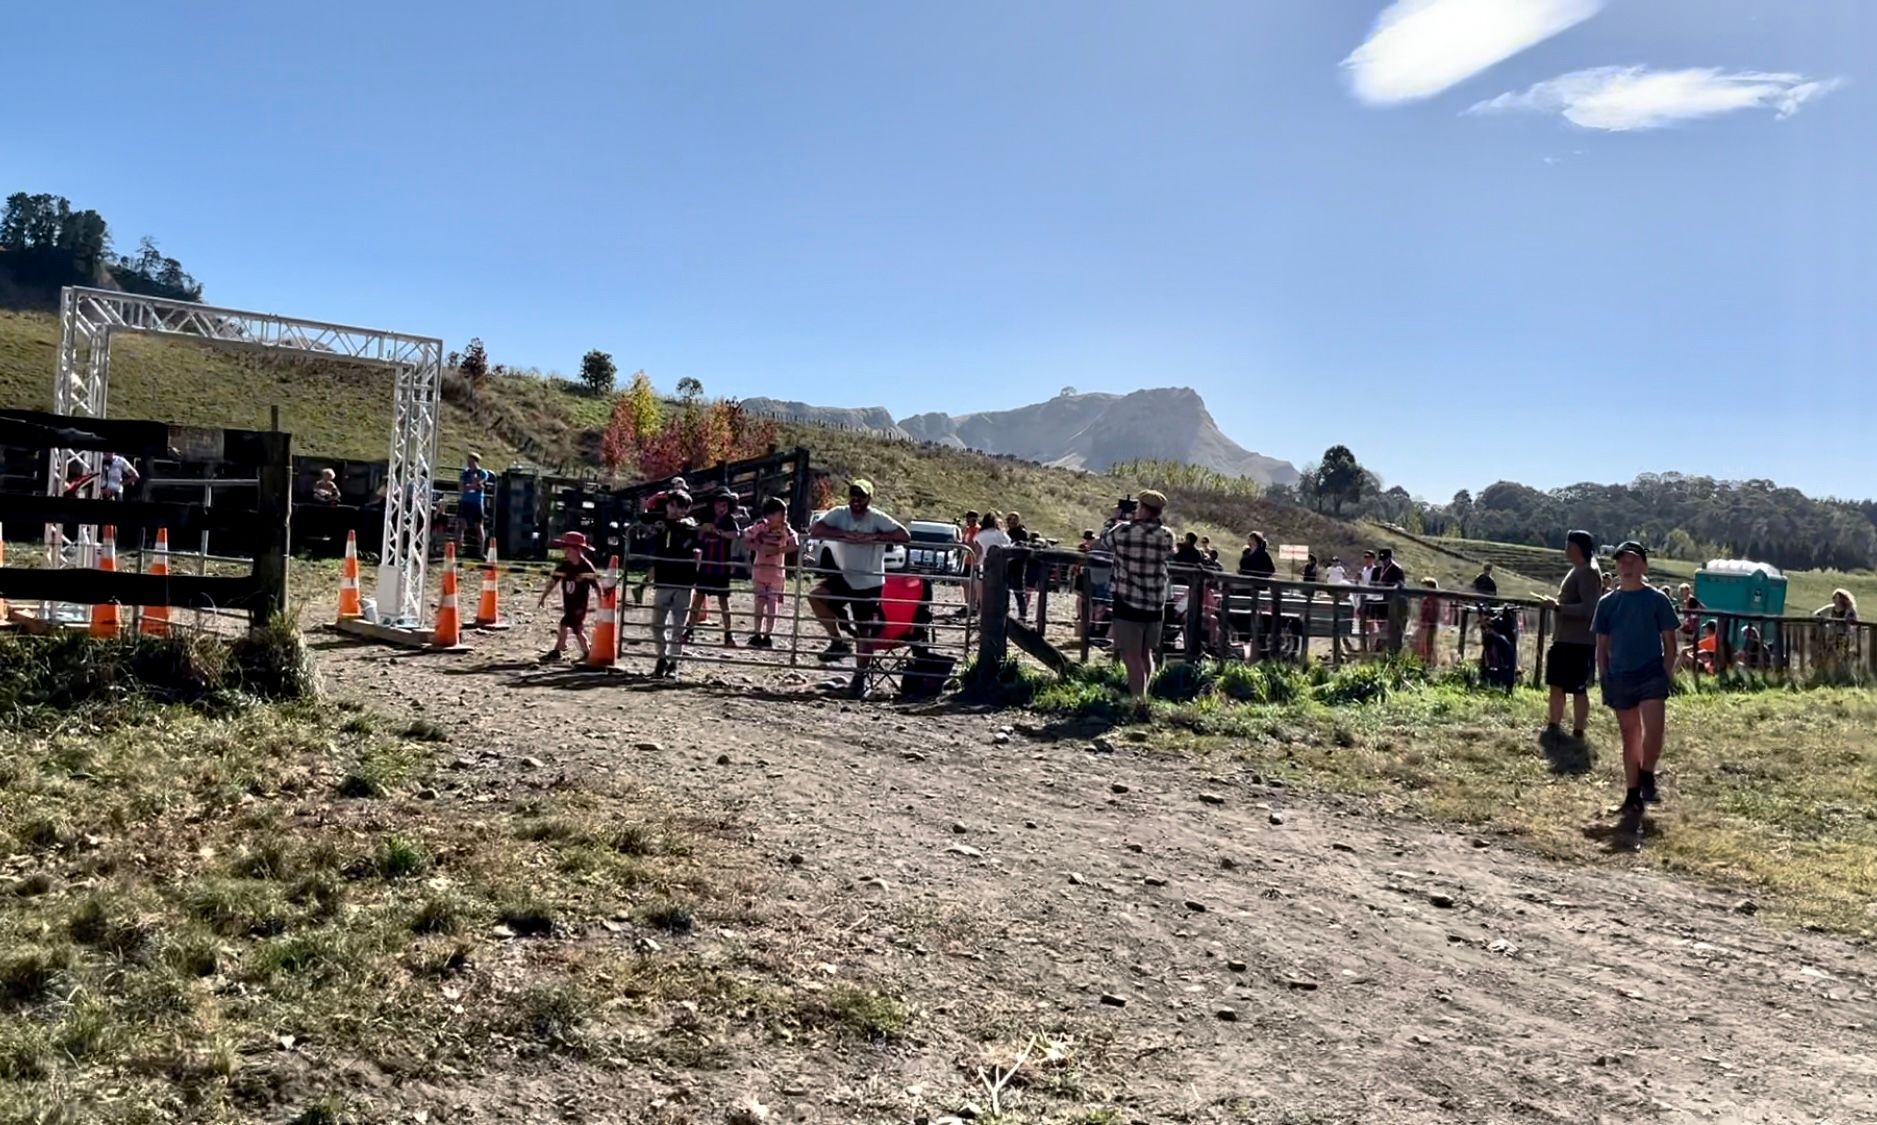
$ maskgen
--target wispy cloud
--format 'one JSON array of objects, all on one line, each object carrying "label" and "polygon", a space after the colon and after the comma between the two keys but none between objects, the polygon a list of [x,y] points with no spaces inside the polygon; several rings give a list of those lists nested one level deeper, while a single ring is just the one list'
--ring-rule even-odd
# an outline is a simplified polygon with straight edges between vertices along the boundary
[{"label": "wispy cloud", "polygon": [[1428,98],[1598,13],[1606,0],[1398,0],[1381,13],[1368,38],[1344,60],[1355,96],[1368,104],[1391,104]]},{"label": "wispy cloud", "polygon": [[1557,113],[1580,127],[1610,131],[1653,129],[1740,110],[1769,110],[1782,120],[1841,85],[1842,79],[1814,79],[1794,73],[1724,72],[1718,68],[1653,70],[1640,66],[1613,66],[1574,71],[1534,85],[1523,92],[1509,92],[1472,106],[1467,113],[1522,112]]}]

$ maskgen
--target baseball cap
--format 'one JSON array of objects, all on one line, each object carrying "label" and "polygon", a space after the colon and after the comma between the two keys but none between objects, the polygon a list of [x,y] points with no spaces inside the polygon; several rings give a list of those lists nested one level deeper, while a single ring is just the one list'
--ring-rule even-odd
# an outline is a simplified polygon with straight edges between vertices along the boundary
[{"label": "baseball cap", "polygon": [[688,488],[688,483],[682,475],[670,478],[666,486],[668,490],[684,490]]},{"label": "baseball cap", "polygon": [[1613,558],[1619,558],[1626,554],[1634,554],[1644,561],[1648,561],[1648,552],[1643,545],[1633,540],[1627,540],[1617,546],[1613,552]]},{"label": "baseball cap", "polygon": [[1157,511],[1163,510],[1168,502],[1165,494],[1157,490],[1144,490],[1139,494],[1138,501],[1140,505]]},{"label": "baseball cap", "polygon": [[847,483],[850,494],[857,491],[870,498],[874,495],[875,488],[872,482],[865,478],[854,478]]}]

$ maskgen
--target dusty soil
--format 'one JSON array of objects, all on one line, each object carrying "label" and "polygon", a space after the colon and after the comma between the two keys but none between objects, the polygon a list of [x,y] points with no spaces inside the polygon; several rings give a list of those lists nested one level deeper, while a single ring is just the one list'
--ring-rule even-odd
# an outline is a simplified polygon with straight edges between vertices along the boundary
[{"label": "dusty soil", "polygon": [[[645,681],[643,658],[607,678],[531,666],[551,618],[523,613],[515,632],[475,638],[471,654],[426,656],[320,640],[328,689],[443,725],[459,760],[441,785],[445,803],[517,799],[543,778],[632,777],[688,811],[733,823],[748,847],[732,857],[755,900],[743,921],[703,925],[660,955],[717,960],[743,945],[783,951],[811,971],[883,988],[912,1006],[909,1035],[892,1043],[810,1047],[730,1024],[701,1064],[614,1065],[566,1058],[519,1059],[492,1074],[374,1091],[377,1103],[452,1121],[720,1122],[753,1099],[776,1121],[904,1123],[993,1110],[978,1068],[1009,1064],[1034,1034],[1044,1043],[997,1100],[1012,1122],[1877,1121],[1877,990],[1869,948],[1825,934],[1776,931],[1734,910],[1738,894],[1663,878],[1628,856],[1576,868],[1525,855],[1497,840],[1378,818],[1356,800],[1302,791],[1156,749],[1154,732],[1115,731],[1093,749],[1090,731],[1050,727],[1030,716],[825,698],[807,676],[693,665],[676,687]],[[646,1034],[680,1035],[684,1012]]]}]

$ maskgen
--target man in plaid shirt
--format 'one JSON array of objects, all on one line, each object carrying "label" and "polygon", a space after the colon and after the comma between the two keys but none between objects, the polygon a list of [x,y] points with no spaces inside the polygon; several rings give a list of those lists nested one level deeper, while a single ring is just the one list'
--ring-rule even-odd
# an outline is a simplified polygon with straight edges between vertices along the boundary
[{"label": "man in plaid shirt", "polygon": [[1110,586],[1113,606],[1111,632],[1114,651],[1119,655],[1127,671],[1129,690],[1138,710],[1145,710],[1147,686],[1156,670],[1169,585],[1168,566],[1174,539],[1161,520],[1167,497],[1155,490],[1142,491],[1134,515],[1108,529],[1101,537],[1101,545],[1112,553],[1113,565]]}]

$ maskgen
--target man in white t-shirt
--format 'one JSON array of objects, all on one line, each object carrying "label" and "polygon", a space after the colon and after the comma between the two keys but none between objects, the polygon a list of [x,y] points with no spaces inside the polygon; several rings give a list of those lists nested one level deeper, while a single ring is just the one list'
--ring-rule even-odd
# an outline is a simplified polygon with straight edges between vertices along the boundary
[{"label": "man in white t-shirt", "polygon": [[116,453],[107,453],[102,463],[102,475],[101,494],[104,499],[113,500],[123,500],[125,487],[135,487],[140,478],[138,473],[128,460]]},{"label": "man in white t-shirt", "polygon": [[[839,572],[825,576],[810,592],[809,603],[813,613],[831,639],[819,658],[825,662],[837,661],[853,650],[840,633],[840,605],[848,606],[853,616],[855,637],[865,638],[882,618],[881,594],[885,579],[884,562],[887,545],[910,542],[908,529],[887,515],[871,508],[874,486],[868,479],[858,478],[848,482],[848,507],[832,509],[810,528],[805,538],[838,543]],[[856,655],[855,685],[860,685],[870,658],[863,645]]]}]

